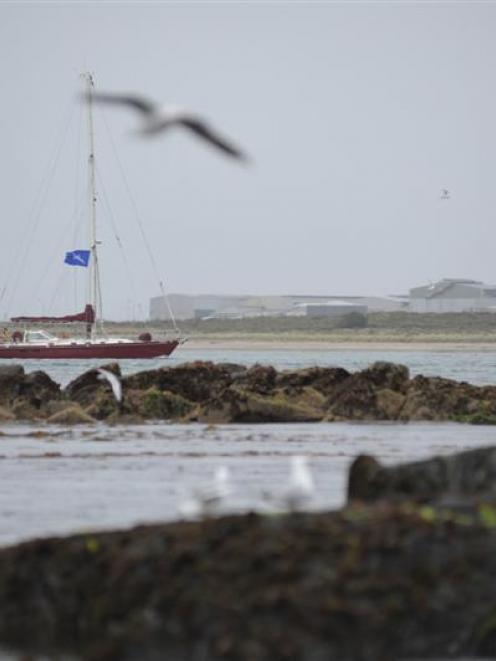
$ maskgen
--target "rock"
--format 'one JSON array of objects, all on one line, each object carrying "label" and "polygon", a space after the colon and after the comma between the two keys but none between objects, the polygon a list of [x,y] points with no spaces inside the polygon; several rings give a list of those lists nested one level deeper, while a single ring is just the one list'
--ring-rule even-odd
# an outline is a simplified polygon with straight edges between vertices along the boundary
[{"label": "rock", "polygon": [[288,389],[295,388],[300,388],[304,386],[310,386],[322,393],[325,397],[331,398],[338,388],[351,376],[349,372],[342,368],[331,368],[314,367],[291,371],[284,371],[278,374],[276,381],[277,386]]},{"label": "rock", "polygon": [[385,419],[385,413],[378,407],[377,402],[376,390],[372,384],[364,378],[360,372],[351,376],[338,387],[335,393],[330,400],[328,410],[328,420],[370,420]]},{"label": "rock", "polygon": [[0,365],[0,404],[9,406],[20,394],[24,378],[24,368],[19,365]]},{"label": "rock", "polygon": [[313,422],[322,420],[323,412],[307,402],[312,401],[312,396],[309,392],[305,392],[307,401],[296,401],[281,391],[275,391],[273,395],[265,396],[234,386],[225,390],[221,396],[202,405],[195,417],[198,421],[211,424],[235,422],[253,423],[272,422]]},{"label": "rock", "polygon": [[463,518],[426,507],[381,506],[348,508],[336,513],[305,513],[276,517],[249,515],[140,527],[123,532],[81,534],[62,539],[43,539],[0,550],[0,643],[34,656],[115,661],[195,660],[228,661],[320,660],[365,661],[438,658],[494,657],[496,638],[496,510],[488,506],[470,511]]},{"label": "rock", "polygon": [[21,394],[34,408],[39,409],[44,405],[61,397],[61,391],[60,386],[51,379],[47,374],[42,371],[36,371],[25,375],[21,389]]},{"label": "rock", "polygon": [[[97,369],[91,369],[81,375],[69,383],[64,390],[64,394],[67,399],[77,402],[83,407],[93,406],[95,403],[95,399],[101,392],[111,394],[108,383],[101,379]],[[112,363],[104,366],[104,369],[115,374],[119,377],[121,377],[120,367],[118,363]]]},{"label": "rock", "polygon": [[386,388],[382,388],[376,392],[376,405],[380,418],[386,420],[396,420],[399,418],[405,402],[406,398],[402,393]]},{"label": "rock", "polygon": [[269,394],[273,392],[276,385],[277,372],[274,367],[256,364],[238,377],[236,380],[236,385],[259,394]]},{"label": "rock", "polygon": [[477,400],[481,406],[484,402],[484,405],[489,413],[496,414],[496,397],[492,402],[487,399],[487,391],[481,388],[464,383],[459,383],[453,380],[436,377],[426,377],[419,375],[412,379],[407,389],[405,402],[400,417],[405,420],[451,420],[467,414],[474,405],[473,400]]},{"label": "rock", "polygon": [[145,391],[143,394],[142,400],[139,406],[139,411],[143,418],[162,419],[178,419],[182,418],[194,409],[195,405],[181,396],[168,391],[161,391],[153,387]]},{"label": "rock", "polygon": [[357,457],[351,465],[348,483],[348,500],[374,501],[379,499],[398,500],[406,499],[423,502],[437,502],[473,498],[482,498],[496,502],[496,447],[475,449],[445,457],[434,457],[427,460],[390,467],[381,466],[374,458],[364,455]]},{"label": "rock", "polygon": [[[219,422],[242,421],[364,420],[449,420],[479,424],[496,424],[496,386],[479,387],[438,377],[417,376],[410,380],[406,366],[378,361],[366,369],[352,374],[341,368],[314,368],[277,372],[272,366],[256,365],[248,369],[241,365],[199,361],[173,367],[146,371],[123,378],[123,401],[118,405],[108,383],[100,379],[96,369],[89,370],[70,383],[63,391],[42,371],[25,375],[22,367],[9,366],[0,371],[0,385],[3,378],[4,390],[0,390],[0,404],[10,408],[16,403],[17,415],[25,419],[51,415],[53,402],[63,399],[76,402],[93,418],[115,422],[123,415],[140,420],[147,418],[193,420],[200,418]],[[106,365],[108,370],[120,375],[119,365]]]},{"label": "rock", "polygon": [[7,422],[15,420],[15,416],[12,411],[11,411],[7,408],[3,406],[0,406],[0,422]]},{"label": "rock", "polygon": [[28,399],[23,397],[19,397],[14,400],[11,407],[11,411],[17,420],[27,421],[31,421],[38,420],[42,417],[38,409],[33,406]]},{"label": "rock", "polygon": [[148,371],[128,376],[123,379],[126,388],[133,390],[147,390],[153,387],[160,391],[168,391],[194,403],[202,402],[215,397],[231,384],[235,378],[243,374],[247,370],[242,366],[224,363],[217,365],[211,362],[197,361],[174,367]]},{"label": "rock", "polygon": [[383,361],[379,361],[374,363],[368,368],[360,372],[361,376],[365,379],[371,382],[378,388],[383,388],[402,393],[405,393],[409,382],[409,371],[407,367],[401,364],[396,364]]},{"label": "rock", "polygon": [[86,412],[77,404],[70,404],[69,406],[49,416],[46,420],[47,423],[56,424],[66,424],[70,425],[79,424],[89,424],[94,423],[97,421]]}]

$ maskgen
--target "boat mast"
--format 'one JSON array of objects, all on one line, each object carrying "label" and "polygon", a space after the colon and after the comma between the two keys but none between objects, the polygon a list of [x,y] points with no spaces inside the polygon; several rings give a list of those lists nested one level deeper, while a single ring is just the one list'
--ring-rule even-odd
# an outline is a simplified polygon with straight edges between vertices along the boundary
[{"label": "boat mast", "polygon": [[92,94],[94,86],[93,76],[89,72],[83,75],[86,79],[87,93],[89,140],[89,155],[88,159],[89,177],[90,199],[90,247],[91,253],[89,277],[90,302],[93,307],[95,315],[95,319],[91,326],[91,338],[95,337],[97,322],[99,319],[102,324],[101,315],[101,303],[98,262],[96,230],[96,204],[97,200],[96,191],[95,161],[94,144],[93,107],[92,109],[93,101]]}]

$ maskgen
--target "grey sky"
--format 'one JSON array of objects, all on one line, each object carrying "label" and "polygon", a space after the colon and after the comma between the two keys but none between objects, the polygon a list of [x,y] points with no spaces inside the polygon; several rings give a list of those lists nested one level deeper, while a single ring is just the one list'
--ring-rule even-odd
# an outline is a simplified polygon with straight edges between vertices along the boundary
[{"label": "grey sky", "polygon": [[[131,134],[138,120],[129,110],[100,108],[96,118],[98,168],[134,278],[131,285],[100,192],[103,284],[106,316],[119,319],[147,309],[149,297],[158,292],[103,120],[109,128],[168,291],[194,293],[393,294],[441,277],[470,277],[495,283],[496,134],[495,121],[496,4],[490,3],[149,3],[4,3],[0,5],[0,70],[3,104],[0,127],[3,236],[0,246],[0,285],[14,280],[18,256],[27,263],[9,304],[8,291],[0,305],[0,313],[73,312],[75,301],[74,269],[62,265],[64,251],[86,247],[83,231],[75,232],[76,204],[84,188],[78,179],[76,125],[82,109],[77,100],[80,72],[90,68],[101,91],[136,91],[198,111],[250,153],[254,166],[242,167],[180,131],[149,141]],[[33,224],[41,182],[71,112],[74,116],[39,221],[25,253],[21,241]],[[451,190],[451,200],[439,199],[442,187]],[[81,273],[76,273],[78,298],[82,299]]]}]

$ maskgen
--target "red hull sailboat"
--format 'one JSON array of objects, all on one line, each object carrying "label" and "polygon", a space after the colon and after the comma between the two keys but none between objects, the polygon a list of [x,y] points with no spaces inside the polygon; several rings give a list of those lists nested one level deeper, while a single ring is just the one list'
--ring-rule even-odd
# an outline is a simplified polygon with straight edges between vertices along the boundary
[{"label": "red hull sailboat", "polygon": [[[91,187],[90,249],[74,251],[66,254],[66,263],[77,266],[89,266],[89,291],[90,301],[83,312],[59,317],[51,316],[33,316],[15,317],[10,320],[17,324],[22,324],[23,330],[14,330],[9,338],[4,337],[0,344],[0,359],[149,359],[169,356],[185,339],[180,337],[171,311],[171,316],[174,326],[174,336],[169,339],[154,340],[149,332],[142,332],[137,339],[110,337],[105,334],[103,320],[98,318],[97,312],[101,310],[101,288],[99,278],[96,226],[96,210],[95,167],[92,106],[93,79],[90,74],[86,74],[89,121],[89,175]],[[59,337],[44,329],[31,330],[26,327],[32,324],[68,324],[77,323],[86,325],[84,337],[67,337],[65,333]],[[160,281],[161,292],[165,296],[163,285]]]}]

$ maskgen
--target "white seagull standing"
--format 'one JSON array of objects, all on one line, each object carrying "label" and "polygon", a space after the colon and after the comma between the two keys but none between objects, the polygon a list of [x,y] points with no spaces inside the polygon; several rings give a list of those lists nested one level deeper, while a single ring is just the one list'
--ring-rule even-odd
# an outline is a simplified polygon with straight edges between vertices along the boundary
[{"label": "white seagull standing", "polygon": [[[138,95],[128,94],[124,95],[107,93],[91,93],[91,99],[98,103],[105,103],[126,106],[140,112],[142,119],[142,125],[139,131],[142,135],[154,135],[173,127],[184,127],[228,155],[239,160],[247,160],[246,155],[237,147],[218,133],[202,118],[191,112],[169,105],[159,105]],[[90,94],[85,94],[86,101],[90,99]]]},{"label": "white seagull standing", "polygon": [[264,492],[263,497],[274,504],[278,510],[293,512],[304,511],[314,496],[315,488],[313,478],[309,468],[306,456],[295,455],[290,458],[290,468],[289,481],[285,489],[278,494],[273,494]]},{"label": "white seagull standing", "polygon": [[283,502],[288,510],[292,512],[304,510],[313,497],[315,491],[314,482],[308,464],[306,456],[291,456],[289,486],[283,494]]},{"label": "white seagull standing", "polygon": [[122,400],[122,385],[120,379],[116,375],[109,371],[102,368],[97,368],[97,371],[99,374],[98,378],[101,380],[103,379],[107,380],[110,384],[116,401],[120,404]]},{"label": "white seagull standing", "polygon": [[227,498],[232,492],[229,469],[224,466],[217,468],[214,474],[213,481],[200,487],[194,489],[190,498],[179,506],[179,510],[181,514],[187,518],[209,517],[221,514],[225,507],[225,502]]}]

